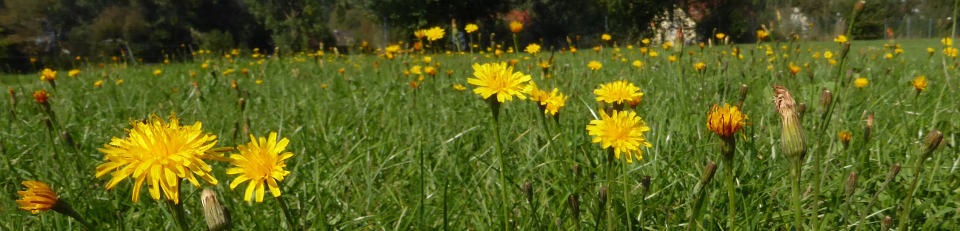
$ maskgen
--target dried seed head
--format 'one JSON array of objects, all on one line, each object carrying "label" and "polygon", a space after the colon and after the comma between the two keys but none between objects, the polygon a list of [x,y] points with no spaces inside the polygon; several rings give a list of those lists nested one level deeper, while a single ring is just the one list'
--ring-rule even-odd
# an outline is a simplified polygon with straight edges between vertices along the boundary
[{"label": "dried seed head", "polygon": [[744,101],[747,95],[748,91],[748,86],[745,84],[741,84],[740,88],[739,89],[739,99],[741,102]]},{"label": "dried seed head", "polygon": [[228,210],[219,203],[216,193],[209,188],[205,188],[202,192],[201,196],[201,200],[205,219],[208,229],[212,231],[221,230],[227,230],[231,224],[231,219]]},{"label": "dried seed head", "polygon": [[802,161],[806,151],[804,134],[796,110],[796,103],[787,89],[781,86],[774,86],[775,97],[774,101],[777,111],[781,116],[782,125],[781,138],[781,149],[786,156],[794,161]]},{"label": "dried seed head", "polygon": [[882,229],[880,230],[889,230],[892,224],[892,218],[889,216],[884,216],[882,219]]},{"label": "dried seed head", "polygon": [[597,197],[598,203],[602,209],[605,206],[607,202],[607,191],[608,191],[606,186],[602,186],[598,192]]}]

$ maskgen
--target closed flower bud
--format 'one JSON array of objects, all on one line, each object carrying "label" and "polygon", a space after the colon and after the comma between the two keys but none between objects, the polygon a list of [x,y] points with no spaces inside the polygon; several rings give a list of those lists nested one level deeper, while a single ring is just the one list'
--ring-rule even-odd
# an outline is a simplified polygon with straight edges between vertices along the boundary
[{"label": "closed flower bud", "polygon": [[214,231],[221,230],[227,230],[231,224],[231,218],[228,210],[220,204],[214,191],[206,187],[202,192],[201,199],[204,215],[208,230]]},{"label": "closed flower bud", "polygon": [[529,203],[533,203],[533,187],[531,182],[527,181],[522,185],[523,192],[526,196]]},{"label": "closed flower bud", "polygon": [[577,194],[573,194],[568,197],[568,204],[572,215],[576,223],[580,223],[580,211],[579,204],[580,206],[579,198]]},{"label": "closed flower bud", "polygon": [[776,96],[775,101],[776,110],[780,114],[782,123],[781,140],[781,148],[783,153],[789,158],[797,164],[804,158],[806,151],[805,139],[803,133],[803,129],[800,123],[796,110],[795,102],[788,90],[781,86],[775,86],[774,91]]},{"label": "closed flower bud", "polygon": [[895,163],[890,169],[888,173],[887,178],[886,180],[889,181],[893,180],[899,173],[901,169],[901,165],[899,163]]},{"label": "closed flower bud", "polygon": [[871,135],[871,134],[874,123],[874,115],[872,114],[870,114],[867,116],[866,125],[864,129],[864,139],[865,143],[870,141]]},{"label": "closed flower bud", "polygon": [[600,208],[604,208],[607,202],[607,200],[608,190],[606,186],[602,186],[598,192],[597,197],[598,203]]},{"label": "closed flower bud", "polygon": [[888,230],[891,228],[892,222],[892,218],[889,216],[884,216],[882,219],[882,223],[881,221],[882,226],[881,230]]},{"label": "closed flower bud", "polygon": [[857,13],[862,12],[866,4],[864,0],[862,0],[855,3],[854,8]]},{"label": "closed flower bud", "polygon": [[76,144],[73,139],[71,134],[67,132],[62,132],[61,135],[62,138],[67,145],[75,148],[77,147]]},{"label": "closed flower bud", "polygon": [[822,112],[822,113],[826,113],[831,105],[833,98],[833,94],[830,90],[824,89],[823,88],[820,97],[820,105]]},{"label": "closed flower bud", "polygon": [[701,185],[705,185],[710,182],[716,170],[716,165],[714,162],[710,162],[705,166],[703,174],[701,178]]},{"label": "closed flower bud", "polygon": [[739,99],[741,102],[745,101],[748,91],[748,86],[745,84],[741,84],[741,85],[739,89]]},{"label": "closed flower bud", "polygon": [[846,181],[845,182],[845,191],[847,198],[851,197],[856,190],[858,178],[858,174],[855,172],[851,172],[847,177]]},{"label": "closed flower bud", "polygon": [[938,148],[942,142],[943,137],[942,133],[937,130],[932,130],[925,138],[923,142],[923,152],[925,157],[927,156]]},{"label": "closed flower bud", "polygon": [[648,190],[650,186],[651,180],[650,176],[642,176],[641,179],[641,186],[643,187],[644,191]]}]

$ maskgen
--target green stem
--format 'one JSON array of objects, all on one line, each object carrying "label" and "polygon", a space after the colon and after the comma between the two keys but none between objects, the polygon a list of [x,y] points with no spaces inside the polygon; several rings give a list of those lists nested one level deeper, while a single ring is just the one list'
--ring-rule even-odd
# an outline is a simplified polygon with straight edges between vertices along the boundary
[{"label": "green stem", "polygon": [[803,220],[803,214],[801,201],[800,184],[800,180],[802,173],[802,163],[799,159],[796,160],[790,159],[791,165],[792,178],[790,179],[792,186],[792,197],[791,199],[794,212],[795,224],[795,230],[802,230],[804,221]]},{"label": "green stem", "polygon": [[277,200],[283,212],[287,222],[290,229],[291,230],[300,230],[299,223],[298,224],[296,217],[295,219],[292,212],[289,208],[286,202],[283,198],[284,197],[275,197]]},{"label": "green stem", "polygon": [[726,174],[726,184],[728,195],[728,217],[727,224],[728,230],[733,230],[735,227],[736,204],[735,202],[736,198],[735,185],[735,175],[734,166],[733,153],[728,154],[730,155],[724,154],[723,159],[726,166],[724,166]]},{"label": "green stem", "polygon": [[[504,161],[502,153],[502,146],[500,134],[500,128],[498,119],[499,109],[499,102],[491,102],[491,107],[493,115],[491,122],[494,126],[494,134],[496,141],[496,146],[499,165],[500,196],[501,198],[501,214],[503,230],[509,230],[508,221],[507,208],[508,200],[507,202],[506,182],[504,172]],[[492,95],[489,99],[496,100]]]},{"label": "green stem", "polygon": [[909,220],[912,207],[912,202],[923,171],[923,163],[928,156],[924,154],[921,154],[915,164],[914,169],[914,173],[913,180],[909,188],[907,196],[904,202],[904,205],[898,226],[898,230],[903,231],[907,230],[906,228],[907,220]]},{"label": "green stem", "polygon": [[[614,150],[611,148],[607,150],[607,161],[605,169],[606,174],[606,178],[605,183],[607,186],[607,190],[609,193],[612,189],[613,183],[612,165],[614,158]],[[605,208],[606,226],[608,231],[613,231],[613,225],[612,208],[611,197],[608,193],[608,196],[604,199],[606,200],[605,204]]]},{"label": "green stem", "polygon": [[[627,231],[632,230],[632,221],[633,217],[630,214],[631,197],[629,195],[629,191],[630,187],[628,187],[625,185],[621,185],[621,186],[623,190],[623,198],[625,202],[624,208],[625,206],[625,212],[624,216],[626,217],[627,225]],[[626,176],[628,172],[628,169],[625,164],[621,166],[623,176]]]},{"label": "green stem", "polygon": [[89,223],[67,203],[61,200],[59,200],[53,205],[52,210],[60,213],[72,218],[82,225],[82,226],[88,230],[97,230],[93,225]]},{"label": "green stem", "polygon": [[169,207],[174,217],[173,217],[176,224],[177,224],[181,231],[189,231],[189,226],[186,220],[185,213],[184,209],[181,203],[179,203],[169,200],[165,200]]}]

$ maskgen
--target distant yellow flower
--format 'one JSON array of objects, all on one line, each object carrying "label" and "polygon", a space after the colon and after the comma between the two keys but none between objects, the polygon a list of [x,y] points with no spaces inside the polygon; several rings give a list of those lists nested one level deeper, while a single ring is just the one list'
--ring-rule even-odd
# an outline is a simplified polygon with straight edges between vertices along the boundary
[{"label": "distant yellow flower", "polygon": [[53,69],[46,68],[42,70],[40,74],[40,79],[42,80],[51,81],[56,80],[57,74],[57,72],[52,70]]},{"label": "distant yellow flower", "polygon": [[532,55],[535,55],[540,52],[541,47],[537,44],[535,43],[531,43],[526,47],[524,51]]},{"label": "distant yellow flower", "polygon": [[640,147],[653,147],[644,137],[643,133],[651,130],[646,125],[644,121],[632,111],[613,111],[612,116],[607,114],[604,110],[600,110],[601,119],[597,120],[592,120],[586,128],[589,135],[593,136],[592,143],[601,143],[603,149],[610,148],[614,150],[615,158],[620,159],[621,154],[623,154],[628,163],[632,163],[634,158],[641,161],[643,157]]},{"label": "distant yellow flower", "polygon": [[844,35],[838,35],[838,36],[834,38],[834,42],[841,43],[846,43],[848,41],[846,36]]},{"label": "distant yellow flower", "polygon": [[96,87],[101,87],[103,83],[103,80],[98,80],[92,84]]},{"label": "distant yellow flower", "polygon": [[945,55],[949,57],[956,58],[958,55],[958,49],[951,47],[947,47],[943,49],[944,55]]},{"label": "distant yellow flower", "polygon": [[762,40],[768,37],[769,35],[768,31],[761,29],[756,31],[756,35],[758,39],[758,40]]},{"label": "distant yellow flower", "polygon": [[844,146],[844,147],[848,146],[852,136],[851,132],[847,131],[839,131],[838,133],[838,137]]},{"label": "distant yellow flower", "polygon": [[276,132],[271,132],[268,137],[261,137],[258,139],[251,134],[251,141],[245,145],[238,146],[237,149],[240,154],[231,154],[231,163],[234,167],[226,170],[226,174],[231,175],[238,175],[230,184],[231,191],[242,183],[249,181],[246,188],[243,199],[248,202],[255,197],[256,202],[262,202],[265,193],[264,186],[266,185],[269,190],[274,197],[279,197],[281,193],[278,183],[291,173],[284,169],[286,165],[285,161],[294,155],[292,152],[286,152],[285,150],[290,141],[286,138],[278,139]]},{"label": "distant yellow flower", "polygon": [[73,69],[68,72],[68,77],[76,77],[80,72],[80,70],[78,69]]},{"label": "distant yellow flower", "polygon": [[668,61],[673,62],[675,62],[677,59],[677,57],[673,55],[671,55],[667,57]]},{"label": "distant yellow flower", "polygon": [[544,105],[544,114],[556,115],[561,108],[565,106],[565,102],[569,98],[558,91],[560,90],[555,87],[545,101],[541,101],[541,105]]},{"label": "distant yellow flower", "polygon": [[693,68],[694,66],[695,70],[699,72],[705,70],[706,66],[706,64],[702,62],[698,62],[694,64],[693,63]]},{"label": "distant yellow flower", "polygon": [[438,26],[426,30],[425,34],[428,41],[434,41],[439,40],[443,38],[445,34],[445,30]]},{"label": "distant yellow flower", "polygon": [[857,78],[854,82],[856,87],[858,88],[862,88],[866,87],[869,83],[869,81],[865,78],[860,77],[862,78]]},{"label": "distant yellow flower", "polygon": [[659,54],[655,51],[651,51],[647,54],[651,57],[657,57],[658,55]]},{"label": "distant yellow flower", "polygon": [[210,66],[209,65],[208,63],[204,63],[202,64],[201,65],[201,69],[206,69]]},{"label": "distant yellow flower", "polygon": [[641,40],[641,43],[644,45],[649,45],[651,41],[650,40],[649,38],[645,38]]},{"label": "distant yellow flower", "polygon": [[255,79],[255,84],[259,85],[263,83],[263,80],[259,79],[257,79],[256,81]]},{"label": "distant yellow flower", "polygon": [[608,41],[612,39],[611,35],[604,33],[606,34],[602,34],[601,37],[601,39],[604,41]]},{"label": "distant yellow flower", "polygon": [[587,66],[590,69],[594,71],[600,70],[602,68],[602,64],[600,62],[594,61],[590,61]]},{"label": "distant yellow flower", "polygon": [[43,182],[37,181],[24,181],[20,182],[26,187],[26,190],[17,192],[21,199],[15,201],[20,205],[18,209],[29,211],[33,214],[37,214],[52,209],[59,199],[57,195],[48,185]]},{"label": "distant yellow flower", "polygon": [[414,31],[414,36],[418,39],[422,39],[426,37],[427,31],[426,29],[421,29]]},{"label": "distant yellow flower", "polygon": [[823,55],[823,57],[827,59],[831,59],[833,57],[833,53],[830,51],[825,51]]},{"label": "distant yellow flower", "polygon": [[426,66],[428,67],[425,67],[423,72],[426,74],[433,76],[437,74],[438,72],[438,71],[435,67],[431,66]]},{"label": "distant yellow flower", "polygon": [[509,25],[510,31],[514,33],[518,33],[522,31],[523,29],[523,23],[522,23],[518,21],[511,21]]},{"label": "distant yellow flower", "polygon": [[893,58],[893,54],[889,53],[885,53],[884,58],[887,59],[891,59]]},{"label": "distant yellow flower", "polygon": [[212,168],[203,161],[216,143],[216,135],[206,134],[202,131],[202,124],[197,122],[190,126],[181,126],[180,121],[175,115],[171,115],[168,123],[154,114],[148,120],[131,122],[133,129],[128,129],[125,138],[113,137],[111,141],[98,150],[103,153],[106,162],[96,167],[96,177],[98,178],[112,172],[112,177],[105,186],[109,190],[128,177],[136,180],[132,188],[132,201],[137,202],[139,198],[142,184],[147,181],[150,194],[155,200],[160,200],[161,190],[167,199],[179,204],[179,186],[181,179],[186,179],[194,185],[199,186],[197,176],[212,184],[217,184],[217,180],[211,175]]},{"label": "distant yellow flower", "polygon": [[919,77],[915,77],[911,82],[911,83],[915,88],[918,92],[920,92],[925,91],[928,85],[928,81],[927,81],[925,76],[917,76]]},{"label": "distant yellow flower", "polygon": [[523,92],[528,92],[532,89],[528,83],[531,79],[531,77],[520,72],[514,72],[513,67],[502,62],[500,63],[491,63],[481,64],[475,63],[473,66],[475,78],[468,78],[468,83],[475,86],[474,93],[481,96],[485,99],[495,95],[498,102],[502,103],[506,101],[511,101],[514,96],[520,99],[527,99]]},{"label": "distant yellow flower", "polygon": [[432,62],[432,57],[430,56],[424,56],[422,59],[423,62],[428,64]]},{"label": "distant yellow flower", "polygon": [[636,60],[631,64],[635,67],[638,68],[642,68],[644,64],[644,63],[638,60]]},{"label": "distant yellow flower", "polygon": [[941,39],[941,43],[946,46],[952,46],[952,38],[948,37],[944,37],[946,38]]},{"label": "distant yellow flower", "polygon": [[153,71],[153,75],[158,76],[162,74],[164,72],[160,69],[156,69]]},{"label": "distant yellow flower", "polygon": [[596,102],[603,102],[611,104],[621,104],[625,101],[629,101],[634,97],[642,97],[644,93],[641,93],[639,88],[625,80],[621,80],[599,85],[601,86],[593,91],[596,96]]},{"label": "distant yellow flower", "polygon": [[472,33],[478,30],[478,26],[475,24],[470,23],[472,24],[467,24],[464,29],[467,34]]},{"label": "distant yellow flower", "polygon": [[801,67],[794,65],[793,62],[790,62],[788,65],[789,70],[791,74],[795,75],[802,70]]},{"label": "distant yellow flower", "polygon": [[727,36],[723,33],[718,33],[714,35],[716,36],[715,37],[720,40],[722,40]]},{"label": "distant yellow flower", "polygon": [[672,42],[666,41],[668,42],[666,42],[662,44],[662,48],[666,50],[667,49],[673,48],[671,47],[673,46]]},{"label": "distant yellow flower", "polygon": [[549,92],[547,92],[538,88],[535,82],[531,81],[530,80],[528,87],[529,85],[529,91],[524,93],[529,94],[530,98],[529,96],[530,101],[534,102],[539,103],[543,106],[545,99],[546,101],[549,97]]},{"label": "distant yellow flower", "polygon": [[935,53],[935,49],[933,48],[928,47],[927,49],[926,49],[929,55],[933,55]]},{"label": "distant yellow flower", "polygon": [[453,87],[456,91],[465,91],[466,89],[466,87],[460,84],[454,84]]},{"label": "distant yellow flower", "polygon": [[411,74],[419,75],[422,74],[422,67],[419,65],[415,65],[411,67],[409,71],[410,71]]},{"label": "distant yellow flower", "polygon": [[115,84],[116,85],[121,85],[125,82],[124,81],[123,79],[120,79],[116,81]]},{"label": "distant yellow flower", "polygon": [[741,112],[737,106],[730,106],[728,103],[721,107],[715,104],[713,107],[711,112],[708,116],[707,123],[707,127],[716,134],[726,138],[731,137],[745,125],[746,125],[745,121],[749,118]]}]

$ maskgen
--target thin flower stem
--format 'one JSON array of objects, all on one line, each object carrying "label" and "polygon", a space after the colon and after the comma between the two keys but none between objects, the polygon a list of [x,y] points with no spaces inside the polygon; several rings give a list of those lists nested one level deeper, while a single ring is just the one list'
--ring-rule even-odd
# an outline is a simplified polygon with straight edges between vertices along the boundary
[{"label": "thin flower stem", "polygon": [[82,225],[85,229],[90,230],[97,230],[93,225],[89,223],[67,203],[64,201],[57,201],[53,206],[53,210],[60,213],[72,218]]},{"label": "thin flower stem", "polygon": [[499,165],[500,196],[501,198],[501,214],[503,230],[509,230],[508,227],[507,202],[506,182],[504,174],[504,161],[502,153],[502,145],[500,135],[500,128],[498,118],[498,113],[499,107],[495,106],[492,106],[493,117],[491,121],[494,126],[494,134],[496,141],[496,146]]},{"label": "thin flower stem", "polygon": [[923,172],[923,162],[928,156],[924,154],[919,155],[914,167],[914,173],[913,180],[909,187],[907,197],[903,203],[905,204],[901,213],[902,213],[897,230],[905,231],[907,222],[909,220],[912,207],[912,202],[920,179]]},{"label": "thin flower stem", "polygon": [[792,167],[791,165],[792,178],[790,179],[792,186],[792,197],[791,199],[794,212],[795,224],[795,230],[803,230],[803,215],[800,194],[800,180],[802,172],[802,162],[799,160],[790,160]]},{"label": "thin flower stem", "polygon": [[[614,150],[610,147],[607,151],[607,160],[605,169],[606,175],[606,179],[605,183],[607,186],[607,191],[611,191],[613,184],[613,175],[612,168],[614,157]],[[608,231],[612,231],[613,227],[612,206],[612,201],[610,196],[606,196],[605,208],[606,226]]]},{"label": "thin flower stem", "polygon": [[731,158],[724,157],[724,162],[726,166],[724,166],[726,174],[726,184],[728,195],[728,217],[727,224],[728,230],[734,230],[735,226],[736,205],[735,201],[736,197],[735,186],[735,178],[734,165],[732,155],[730,155]]},{"label": "thin flower stem", "polygon": [[[633,219],[630,214],[631,197],[629,195],[629,191],[630,187],[627,187],[626,183],[620,184],[623,189],[623,198],[625,202],[624,206],[625,208],[624,212],[625,212],[624,216],[626,217],[627,225],[627,231],[632,230],[632,219]],[[622,176],[626,176],[628,172],[628,169],[626,165],[621,165],[622,172]]]},{"label": "thin flower stem", "polygon": [[277,200],[283,212],[287,222],[290,230],[300,230],[299,223],[298,224],[296,217],[295,219],[292,212],[289,208],[286,202],[283,198],[284,197],[275,197]]},{"label": "thin flower stem", "polygon": [[173,217],[176,224],[177,224],[181,231],[186,231],[190,230],[188,224],[186,220],[185,213],[184,209],[181,203],[179,203],[169,200],[165,200],[169,207],[174,217]]}]

